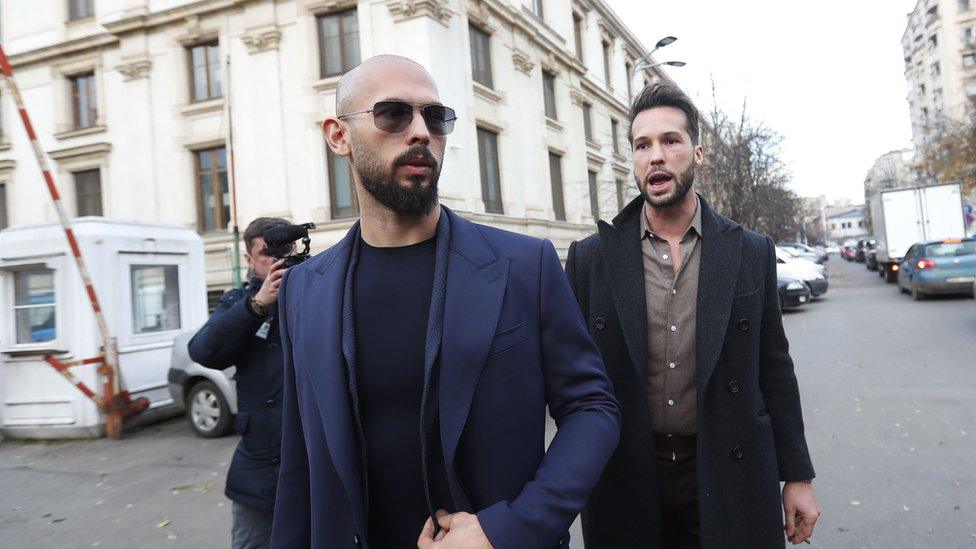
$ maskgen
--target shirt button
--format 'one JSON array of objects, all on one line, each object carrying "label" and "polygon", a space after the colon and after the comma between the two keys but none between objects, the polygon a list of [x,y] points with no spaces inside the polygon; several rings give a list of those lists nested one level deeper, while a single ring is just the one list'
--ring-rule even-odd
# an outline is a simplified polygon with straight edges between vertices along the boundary
[{"label": "shirt button", "polygon": [[664,260],[665,260],[669,259],[669,255],[667,254],[663,254],[663,256],[662,256]]},{"label": "shirt button", "polygon": [[275,403],[276,402],[272,399],[270,399],[266,401],[266,407],[269,408],[269,409],[274,407]]},{"label": "shirt button", "polygon": [[672,361],[669,365],[669,368],[672,369],[676,368],[676,364],[673,362]]},{"label": "shirt button", "polygon": [[745,332],[749,330],[750,326],[749,320],[747,319],[740,319],[738,322],[738,330],[741,332]]},{"label": "shirt button", "polygon": [[668,400],[667,404],[669,405],[667,406],[673,406],[675,404],[674,400]]},{"label": "shirt button", "polygon": [[672,325],[670,328],[671,332],[676,332],[677,328],[675,325]]},{"label": "shirt button", "polygon": [[604,318],[600,317],[599,317],[595,319],[595,323],[594,323],[597,330],[602,330],[606,327],[606,322]]},{"label": "shirt button", "polygon": [[672,295],[676,295],[677,292],[676,289],[673,288],[672,291]]}]

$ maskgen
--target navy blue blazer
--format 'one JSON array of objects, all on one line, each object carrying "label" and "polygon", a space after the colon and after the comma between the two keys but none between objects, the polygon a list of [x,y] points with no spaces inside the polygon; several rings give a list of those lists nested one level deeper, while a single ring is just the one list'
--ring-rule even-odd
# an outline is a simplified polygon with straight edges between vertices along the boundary
[{"label": "navy blue blazer", "polygon": [[[442,451],[455,510],[475,513],[494,548],[550,548],[568,542],[568,528],[582,508],[618,442],[620,415],[601,357],[590,335],[552,244],[545,241],[471,223],[442,206],[450,230],[445,277],[435,276],[435,287],[445,283],[442,313],[441,332],[437,361],[436,402],[423,404],[439,411]],[[279,325],[285,361],[281,465],[272,540],[272,547],[368,547],[366,490],[356,429],[355,382],[343,353],[343,296],[351,250],[359,237],[358,222],[340,243],[286,273],[279,296]],[[545,451],[546,407],[558,426],[557,434]]]}]

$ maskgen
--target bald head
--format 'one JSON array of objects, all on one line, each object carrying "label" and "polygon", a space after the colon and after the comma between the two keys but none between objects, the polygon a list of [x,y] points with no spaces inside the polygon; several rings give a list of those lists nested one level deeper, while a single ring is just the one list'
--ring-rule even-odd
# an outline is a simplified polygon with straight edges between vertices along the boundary
[{"label": "bald head", "polygon": [[436,92],[436,86],[431,76],[423,66],[408,58],[390,54],[372,56],[344,74],[339,80],[336,91],[336,111],[339,115],[370,107],[363,105],[365,99],[376,95],[381,89],[385,72],[391,67],[408,68],[413,68],[424,74]]}]

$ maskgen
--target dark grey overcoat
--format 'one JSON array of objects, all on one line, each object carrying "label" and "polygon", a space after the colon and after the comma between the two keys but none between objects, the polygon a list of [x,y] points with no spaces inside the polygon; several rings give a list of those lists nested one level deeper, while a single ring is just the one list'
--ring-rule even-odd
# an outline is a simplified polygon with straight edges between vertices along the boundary
[{"label": "dark grey overcoat", "polygon": [[[780,481],[810,479],[815,477],[805,439],[798,388],[783,326],[778,299],[774,244],[770,238],[746,229],[714,211],[701,198],[702,218],[701,260],[697,302],[696,345],[697,360],[698,484],[702,547],[760,549],[785,546]],[[601,351],[622,410],[621,440],[583,514],[584,537],[587,549],[659,548],[659,515],[654,443],[647,397],[647,345],[644,283],[639,228],[643,200],[638,196],[610,224],[600,221],[599,233],[570,246],[566,270],[593,337]]]}]

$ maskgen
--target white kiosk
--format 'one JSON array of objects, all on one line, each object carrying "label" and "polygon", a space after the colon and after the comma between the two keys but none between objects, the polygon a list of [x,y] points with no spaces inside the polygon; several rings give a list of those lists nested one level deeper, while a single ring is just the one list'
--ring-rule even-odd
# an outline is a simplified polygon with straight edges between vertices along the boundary
[{"label": "white kiosk", "polygon": [[[101,340],[92,309],[62,227],[55,223],[15,226],[0,232],[0,434],[8,438],[56,438],[104,435],[104,416],[95,404],[44,360],[46,353],[64,361],[92,358],[100,353]],[[160,415],[172,401],[166,383],[174,337],[181,332],[195,329],[207,320],[207,311],[203,243],[198,233],[178,226],[123,221],[94,217],[72,219],[72,226],[112,335],[118,339],[119,361],[125,387],[134,399],[147,396],[151,404],[136,421]],[[72,366],[71,372],[94,392],[101,394],[95,365]]]}]

